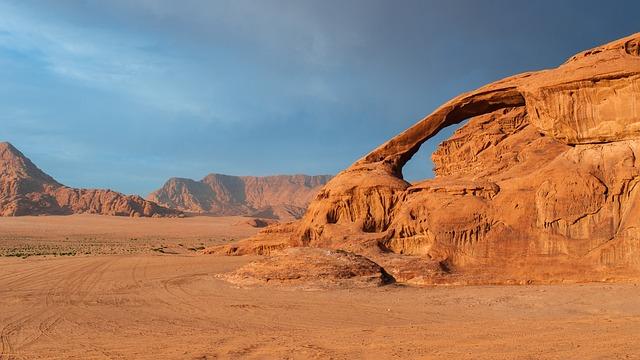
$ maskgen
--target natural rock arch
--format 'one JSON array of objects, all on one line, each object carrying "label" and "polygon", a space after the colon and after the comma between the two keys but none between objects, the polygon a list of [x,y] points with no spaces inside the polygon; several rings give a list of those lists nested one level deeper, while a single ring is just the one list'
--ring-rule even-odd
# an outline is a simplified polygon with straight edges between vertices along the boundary
[{"label": "natural rock arch", "polygon": [[[301,220],[292,224],[269,228],[257,237],[237,245],[210,250],[230,254],[265,253],[291,245],[343,249],[366,255],[380,264],[399,281],[435,282],[446,281],[440,271],[470,274],[476,282],[586,280],[640,277],[640,59],[638,55],[639,33],[576,55],[557,68],[522,74],[507,78],[454,98],[414,125],[372,151],[333,178],[318,194]],[[440,155],[452,166],[435,178],[412,184],[402,179],[402,168],[424,143],[444,128],[467,120],[463,141],[476,142],[480,150],[494,147],[473,160],[467,153],[444,150]],[[447,281],[459,281],[455,276]]]},{"label": "natural rock arch", "polygon": [[[349,224],[367,233],[385,233],[384,236],[395,236],[387,231],[392,222],[399,204],[405,202],[411,184],[402,179],[402,168],[420,148],[423,143],[447,126],[502,109],[517,108],[526,113],[527,122],[535,132],[546,135],[554,148],[562,145],[591,144],[640,138],[640,106],[634,105],[640,103],[640,58],[627,53],[626,44],[640,39],[640,33],[632,36],[575,56],[557,69],[526,73],[506,78],[461,95],[447,102],[417,123],[378,147],[332,179],[312,203],[291,239],[294,244],[325,246],[345,231],[341,224]],[[458,191],[475,192],[476,184],[461,184]],[[607,123],[613,116],[614,124]],[[577,107],[576,102],[584,103]]]},{"label": "natural rock arch", "polygon": [[384,163],[393,174],[401,176],[402,168],[420,148],[422,144],[446,127],[460,123],[467,119],[493,112],[500,109],[525,106],[525,97],[514,87],[484,92],[479,91],[464,95],[450,101],[439,108],[434,112],[392,139],[379,147],[351,166],[356,167],[376,163]]}]

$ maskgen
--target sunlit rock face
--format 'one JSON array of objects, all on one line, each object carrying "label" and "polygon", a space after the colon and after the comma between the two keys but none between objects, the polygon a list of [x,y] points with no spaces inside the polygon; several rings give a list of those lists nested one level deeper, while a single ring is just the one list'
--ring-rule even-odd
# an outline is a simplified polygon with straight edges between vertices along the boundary
[{"label": "sunlit rock face", "polygon": [[545,133],[559,140],[569,144],[579,144],[608,142],[629,139],[636,139],[640,133],[640,76],[623,76],[618,77],[603,78],[598,80],[582,81],[561,84],[540,89],[532,98],[543,100],[530,102],[527,109],[531,115],[529,120]]},{"label": "sunlit rock face", "polygon": [[[368,154],[332,179],[311,203],[304,217],[283,231],[268,231],[240,245],[255,248],[259,242],[263,251],[271,246],[305,246],[339,248],[364,254],[380,264],[399,281],[424,283],[441,282],[499,282],[607,280],[640,276],[640,138],[640,33],[576,55],[555,69],[523,74],[504,79],[454,98],[414,125]],[[446,126],[465,122],[433,155],[435,177],[411,184],[402,179],[402,168],[424,142]]]},{"label": "sunlit rock face", "polygon": [[640,132],[640,76],[637,71],[639,38],[635,35],[581,53],[574,56],[556,70],[547,73],[542,83],[527,86],[527,110],[530,115],[530,121],[538,127],[542,132],[568,144],[580,144],[608,142],[630,139],[637,139]]}]

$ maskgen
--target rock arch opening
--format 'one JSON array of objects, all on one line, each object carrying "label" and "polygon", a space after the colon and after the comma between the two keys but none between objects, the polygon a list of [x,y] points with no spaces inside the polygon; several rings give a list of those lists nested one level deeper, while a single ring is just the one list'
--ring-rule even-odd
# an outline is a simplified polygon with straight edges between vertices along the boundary
[{"label": "rock arch opening", "polygon": [[353,166],[357,167],[377,163],[385,167],[393,174],[398,177],[402,177],[402,168],[420,148],[423,143],[437,134],[446,127],[457,124],[467,119],[505,108],[521,107],[525,106],[525,98],[516,88],[510,87],[495,90],[465,94],[446,103],[428,116],[389,141],[379,147],[357,162]]},{"label": "rock arch opening", "polygon": [[354,166],[365,166],[376,163],[385,168],[395,176],[401,178],[403,177],[403,168],[408,162],[419,150],[424,143],[440,134],[443,130],[454,125],[458,125],[467,120],[479,116],[489,114],[498,110],[512,108],[524,108],[526,104],[524,96],[516,88],[505,88],[496,90],[466,94],[452,100],[442,106],[428,116],[389,141],[382,145],[354,164]]},{"label": "rock arch opening", "polygon": [[443,147],[441,146],[454,137],[456,133],[468,123],[469,119],[462,120],[462,122],[445,127],[432,137],[427,140],[421,145],[419,149],[405,164],[401,169],[402,178],[409,183],[414,184],[424,180],[435,178],[436,174],[435,169],[436,164],[433,160],[434,152],[437,157],[437,151]]}]

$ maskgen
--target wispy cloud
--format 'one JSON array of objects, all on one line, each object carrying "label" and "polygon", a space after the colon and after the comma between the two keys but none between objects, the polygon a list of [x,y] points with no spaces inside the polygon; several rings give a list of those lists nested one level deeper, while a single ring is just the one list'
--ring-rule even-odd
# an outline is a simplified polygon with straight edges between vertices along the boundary
[{"label": "wispy cloud", "polygon": [[[60,181],[79,186],[109,186],[126,192],[146,192],[168,177],[219,171],[237,174],[287,172],[335,172],[458,93],[511,74],[532,68],[553,66],[574,52],[637,31],[638,0],[626,0],[623,6],[606,6],[595,0],[567,0],[554,5],[552,12],[545,2],[473,1],[299,0],[0,0],[0,136],[19,145],[27,153],[40,154],[37,163],[48,169],[56,169]],[[155,185],[136,180],[140,173],[155,174]],[[530,19],[544,19],[541,26],[523,26],[523,13]],[[418,167],[426,170],[427,156]]]},{"label": "wispy cloud", "polygon": [[179,89],[171,78],[171,69],[188,66],[187,64],[177,64],[178,60],[167,55],[153,52],[154,42],[131,33],[120,33],[112,29],[86,28],[62,22],[57,22],[16,6],[0,2],[0,12],[2,16],[0,23],[0,49],[26,54],[44,65],[48,71],[63,79],[75,82],[81,85],[119,93],[145,105],[168,111],[203,119],[213,118],[206,103],[192,94],[189,89]]}]

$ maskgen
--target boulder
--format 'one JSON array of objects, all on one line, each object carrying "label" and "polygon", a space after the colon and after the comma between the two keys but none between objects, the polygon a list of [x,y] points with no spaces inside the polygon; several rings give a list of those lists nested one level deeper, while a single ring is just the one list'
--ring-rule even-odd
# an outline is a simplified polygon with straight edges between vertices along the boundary
[{"label": "boulder", "polygon": [[318,248],[289,248],[248,264],[233,272],[222,275],[223,279],[240,286],[264,285],[277,286],[299,286],[308,289],[376,287],[392,283],[394,279],[383,270],[379,265],[363,256],[344,251]]}]

